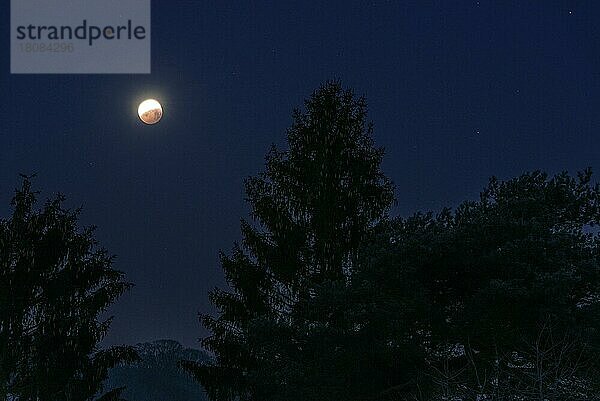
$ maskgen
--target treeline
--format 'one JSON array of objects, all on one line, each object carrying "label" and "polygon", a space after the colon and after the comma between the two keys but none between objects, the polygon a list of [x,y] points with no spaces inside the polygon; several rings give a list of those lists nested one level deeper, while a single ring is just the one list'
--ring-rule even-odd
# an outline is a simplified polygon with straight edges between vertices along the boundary
[{"label": "treeline", "polygon": [[[241,222],[242,241],[220,257],[228,287],[212,291],[209,298],[219,312],[200,319],[211,334],[201,342],[212,355],[211,359],[185,358],[179,363],[202,385],[211,401],[495,400],[599,400],[600,256],[600,188],[592,183],[591,171],[551,176],[537,170],[503,182],[493,177],[477,199],[437,213],[419,213],[407,218],[388,216],[395,200],[393,185],[380,169],[384,151],[375,146],[365,100],[335,82],[327,83],[314,92],[302,109],[294,112],[285,150],[273,147],[267,155],[264,172],[244,182],[252,216]],[[100,351],[97,346],[111,322],[98,320],[99,313],[129,287],[104,250],[98,250],[91,230],[77,230],[77,213],[61,209],[62,197],[34,211],[35,196],[27,179],[13,201],[13,217],[0,221],[0,401],[88,401],[102,393],[105,400],[120,400],[123,389],[101,388],[109,368],[134,361],[137,350],[128,347]]]},{"label": "treeline", "polygon": [[210,298],[220,312],[217,316],[203,316],[202,322],[212,333],[202,344],[217,357],[211,364],[185,364],[205,388],[212,400],[364,400],[589,400],[598,398],[599,292],[599,237],[595,228],[600,216],[599,188],[592,185],[589,169],[573,177],[565,173],[551,177],[538,171],[507,181],[491,180],[477,201],[464,202],[454,210],[446,209],[438,213],[418,213],[408,218],[388,218],[393,199],[392,185],[379,169],[383,152],[372,144],[372,127],[366,120],[366,102],[334,82],[324,85],[307,100],[304,110],[295,112],[288,134],[288,150],[270,150],[263,173],[246,181],[246,191],[253,222],[242,220],[242,242],[228,255],[222,255],[222,267],[230,287],[213,291]]}]

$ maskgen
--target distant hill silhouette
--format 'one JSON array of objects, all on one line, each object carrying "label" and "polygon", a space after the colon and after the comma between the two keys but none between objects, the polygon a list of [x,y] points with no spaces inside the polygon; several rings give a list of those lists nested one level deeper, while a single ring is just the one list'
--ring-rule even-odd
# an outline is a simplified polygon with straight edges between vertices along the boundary
[{"label": "distant hill silhouette", "polygon": [[177,366],[177,361],[182,360],[204,361],[210,359],[207,354],[198,350],[185,348],[175,340],[159,340],[154,342],[138,344],[135,347],[139,354],[141,360],[130,365],[119,366],[111,369],[106,385],[108,389],[126,386],[126,389],[121,396],[128,401],[202,401],[207,400],[205,393],[197,382],[187,373]]}]

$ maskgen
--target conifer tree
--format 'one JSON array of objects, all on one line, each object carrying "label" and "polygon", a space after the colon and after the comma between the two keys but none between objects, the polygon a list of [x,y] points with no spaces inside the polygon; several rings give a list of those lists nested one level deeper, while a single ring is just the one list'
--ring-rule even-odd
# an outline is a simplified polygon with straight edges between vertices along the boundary
[{"label": "conifer tree", "polygon": [[[110,319],[102,320],[98,317],[114,300],[132,285],[123,281],[123,273],[112,268],[112,257],[103,249],[97,247],[92,228],[78,229],[78,211],[70,211],[63,208],[64,197],[59,196],[45,204],[41,210],[35,210],[37,192],[32,191],[30,179],[25,178],[22,188],[17,191],[12,203],[13,211],[11,218],[0,220],[0,399],[15,401],[83,401],[93,399],[99,391],[109,368],[122,361],[132,360],[135,356],[133,351],[125,346],[100,350],[98,345],[109,329]],[[119,389],[108,392],[101,398],[105,401],[119,400]]]},{"label": "conifer tree", "polygon": [[266,157],[266,171],[245,181],[245,190],[255,224],[242,219],[242,243],[235,246],[231,255],[222,255],[222,266],[230,289],[215,289],[209,297],[219,311],[218,317],[203,315],[201,321],[212,333],[202,341],[204,346],[215,354],[215,362],[209,365],[185,364],[205,388],[211,400],[233,400],[304,399],[321,398],[316,383],[307,383],[305,378],[326,375],[332,364],[306,363],[320,355],[314,339],[319,336],[319,342],[329,336],[328,328],[338,328],[336,336],[344,332],[346,325],[343,318],[332,308],[319,304],[320,294],[325,289],[345,286],[357,261],[360,246],[374,225],[384,217],[393,200],[393,187],[380,170],[383,151],[373,146],[372,125],[366,122],[366,100],[342,88],[338,81],[323,84],[305,103],[305,110],[293,112],[293,122],[287,133],[288,149],[283,151],[273,147]]}]

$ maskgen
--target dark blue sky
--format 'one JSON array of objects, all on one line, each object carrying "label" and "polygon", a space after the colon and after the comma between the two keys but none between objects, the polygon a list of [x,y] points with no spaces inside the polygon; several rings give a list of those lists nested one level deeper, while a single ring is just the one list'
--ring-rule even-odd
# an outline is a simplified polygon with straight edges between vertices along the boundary
[{"label": "dark blue sky", "polygon": [[[600,171],[600,3],[596,1],[491,1],[424,1],[228,2],[152,0],[152,75],[9,75],[9,1],[2,3],[0,25],[3,53],[0,57],[0,92],[4,100],[0,109],[0,214],[6,217],[14,188],[19,185],[18,173],[37,173],[36,185],[46,197],[60,191],[66,195],[70,206],[83,206],[82,222],[97,225],[100,243],[119,256],[115,263],[137,286],[111,309],[116,317],[106,343],[130,343],[168,337],[193,346],[202,332],[196,313],[210,311],[206,291],[223,282],[217,255],[219,249],[228,250],[239,237],[239,219],[247,214],[242,188],[243,177],[262,171],[264,156],[272,142],[283,146],[292,111],[321,83],[333,77],[367,97],[377,144],[386,148],[384,170],[395,183],[398,202],[393,214],[407,215],[418,210],[437,209],[476,197],[490,175],[507,178],[532,169],[575,172],[588,166]],[[136,119],[137,102],[150,95],[162,101],[166,115],[158,126],[145,127]]]}]

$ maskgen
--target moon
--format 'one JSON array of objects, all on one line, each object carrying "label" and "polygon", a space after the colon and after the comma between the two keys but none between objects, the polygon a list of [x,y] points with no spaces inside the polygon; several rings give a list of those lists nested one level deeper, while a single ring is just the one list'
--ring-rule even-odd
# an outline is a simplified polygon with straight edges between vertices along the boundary
[{"label": "moon", "polygon": [[163,115],[163,110],[161,104],[157,100],[153,99],[147,99],[140,103],[138,110],[138,116],[142,122],[148,125],[153,125],[159,122]]}]

